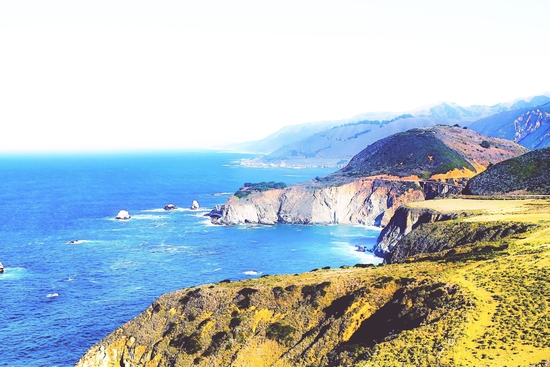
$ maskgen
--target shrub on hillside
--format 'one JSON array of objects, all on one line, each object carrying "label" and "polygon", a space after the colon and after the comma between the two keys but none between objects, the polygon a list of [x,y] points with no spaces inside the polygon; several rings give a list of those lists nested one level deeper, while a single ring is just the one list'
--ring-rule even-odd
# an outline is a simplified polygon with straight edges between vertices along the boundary
[{"label": "shrub on hillside", "polygon": [[284,182],[280,182],[270,181],[271,182],[249,183],[250,182],[244,183],[244,187],[237,191],[234,195],[240,199],[254,192],[261,192],[273,189],[282,189],[287,186]]}]

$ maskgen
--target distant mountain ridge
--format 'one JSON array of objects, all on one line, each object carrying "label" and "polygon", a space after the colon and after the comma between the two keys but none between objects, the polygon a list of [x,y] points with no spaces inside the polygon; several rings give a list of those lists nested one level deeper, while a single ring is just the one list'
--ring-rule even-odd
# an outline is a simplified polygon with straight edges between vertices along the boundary
[{"label": "distant mountain ridge", "polygon": [[392,135],[368,146],[354,157],[345,168],[325,177],[266,191],[250,190],[246,185],[226,201],[221,210],[221,216],[216,223],[229,225],[250,223],[269,224],[281,223],[298,224],[360,224],[385,226],[399,206],[408,202],[430,199],[461,192],[465,181],[484,170],[492,164],[523,154],[529,150],[516,143],[502,139],[484,136],[471,130],[447,125],[412,129]]},{"label": "distant mountain ridge", "polygon": [[483,171],[489,166],[507,157],[514,157],[525,153],[529,150],[509,140],[488,137],[471,130],[458,127],[441,126],[412,129],[389,136],[370,145],[355,156],[346,167],[333,174],[333,176],[360,177],[380,175],[389,175],[401,177],[414,176],[418,179],[428,179],[469,178]]},{"label": "distant mountain ridge", "polygon": [[470,128],[481,133],[489,136],[498,137],[514,141],[530,149],[536,149],[550,147],[550,102],[546,104],[534,107],[527,107],[499,113],[477,121],[471,124]]},{"label": "distant mountain ridge", "polygon": [[[365,147],[379,140],[396,133],[410,129],[445,124],[450,125],[475,126],[475,130],[486,135],[518,141],[510,137],[509,127],[504,135],[480,130],[484,123],[475,123],[484,119],[490,119],[499,114],[498,122],[503,118],[520,117],[515,111],[525,113],[534,106],[550,102],[550,98],[546,95],[534,96],[528,100],[520,99],[490,106],[475,105],[463,107],[455,103],[446,102],[425,106],[403,113],[390,113],[386,112],[362,114],[348,120],[304,124],[286,127],[260,141],[247,143],[247,151],[262,152],[263,156],[244,161],[243,164],[257,166],[265,165],[278,166],[319,166],[342,167],[355,155]],[[267,154],[268,150],[278,145],[279,146]],[[525,130],[530,134],[535,128]],[[525,142],[532,138],[523,137]],[[547,138],[538,137],[540,141]]]}]

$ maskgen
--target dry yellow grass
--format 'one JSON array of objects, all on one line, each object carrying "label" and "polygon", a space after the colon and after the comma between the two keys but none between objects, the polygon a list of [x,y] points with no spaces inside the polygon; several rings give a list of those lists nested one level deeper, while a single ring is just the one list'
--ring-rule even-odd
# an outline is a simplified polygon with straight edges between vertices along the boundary
[{"label": "dry yellow grass", "polygon": [[[110,366],[120,366],[121,355],[137,366],[191,365],[196,366],[319,366],[416,366],[465,367],[528,366],[550,359],[550,202],[543,200],[481,200],[449,199],[411,203],[410,207],[424,207],[443,212],[468,213],[453,221],[440,223],[441,228],[467,223],[482,228],[487,221],[519,221],[538,224],[527,231],[500,239],[488,240],[456,249],[453,259],[440,254],[427,254],[413,262],[368,268],[325,269],[296,275],[282,275],[238,282],[203,286],[179,291],[163,296],[144,313],[103,341],[80,366],[96,366],[99,356],[112,355]],[[283,326],[277,334],[269,335],[269,328],[278,323]],[[475,247],[491,249],[476,258]],[[388,324],[390,329],[379,334]]]}]

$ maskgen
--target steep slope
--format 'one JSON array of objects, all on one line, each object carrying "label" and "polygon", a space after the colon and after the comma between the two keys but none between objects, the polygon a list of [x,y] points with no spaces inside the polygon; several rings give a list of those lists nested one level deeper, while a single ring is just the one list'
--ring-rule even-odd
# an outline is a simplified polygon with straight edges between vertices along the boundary
[{"label": "steep slope", "polygon": [[476,195],[530,194],[539,194],[550,195],[550,148],[535,150],[518,157],[503,161],[491,167],[487,170],[469,181],[466,188],[466,192]]},{"label": "steep slope", "polygon": [[389,175],[401,177],[414,176],[425,179],[432,178],[436,179],[445,177],[468,178],[484,170],[489,164],[522,154],[528,150],[512,142],[502,139],[489,138],[467,129],[445,126],[438,127],[413,129],[390,136],[375,143],[366,148],[354,157],[347,166],[335,174],[350,177],[359,177],[379,175]]},{"label": "steep slope", "polygon": [[537,149],[546,147],[550,147],[550,103],[536,107],[531,107],[513,110],[497,114],[477,121],[471,124],[470,128],[483,134],[512,140],[530,149]]},{"label": "steep slope", "polygon": [[354,224],[377,225],[385,226],[393,214],[395,209],[406,202],[415,201],[437,196],[443,196],[460,193],[462,187],[433,182],[429,183],[410,181],[393,180],[370,178],[361,178],[344,182],[335,182],[331,183],[314,181],[289,186],[285,189],[271,190],[259,193],[253,193],[240,199],[235,196],[230,197],[223,206],[221,218],[217,219],[217,223],[229,225],[251,223],[255,223],[271,225],[278,223],[307,224]]},{"label": "steep slope", "polygon": [[325,166],[336,166],[347,162],[364,147],[376,141],[392,134],[416,127],[431,126],[448,122],[443,118],[420,117],[413,117],[409,115],[404,115],[395,119],[383,121],[376,121],[368,120],[345,124],[317,133],[306,138],[283,146],[264,157],[257,159],[252,162],[256,164],[289,165],[299,166],[318,165],[320,161]]},{"label": "steep slope", "polygon": [[[550,207],[548,202],[481,200],[463,200],[476,206],[468,217],[459,216],[464,206],[454,213],[458,218],[419,227],[410,233],[443,251],[432,253],[408,252],[412,247],[405,247],[407,262],[381,266],[313,270],[304,274],[273,276],[231,283],[227,281],[180,290],[162,296],[140,315],[115,331],[91,348],[78,362],[77,367],[255,366],[259,367],[400,366],[545,366],[550,357],[549,333],[550,249]],[[454,205],[439,200],[423,203],[430,212],[450,208]],[[477,228],[491,228],[492,232],[474,231],[469,236],[461,237],[468,222]],[[498,208],[501,204],[508,205],[504,221]],[[509,231],[521,227],[527,230]]]},{"label": "steep slope", "polygon": [[[244,164],[257,166],[268,165],[293,166],[322,166],[341,167],[366,146],[393,134],[414,128],[432,126],[443,124],[469,126],[472,122],[501,113],[498,118],[477,123],[475,130],[490,136],[499,137],[511,140],[515,139],[513,127],[505,127],[504,132],[494,131],[492,127],[483,131],[485,124],[494,125],[496,130],[506,122],[511,122],[520,116],[519,112],[524,113],[537,106],[550,102],[550,96],[542,95],[524,99],[520,99],[490,106],[475,105],[463,107],[451,102],[444,102],[421,107],[411,111],[396,113],[371,113],[359,115],[345,121],[304,124],[284,128],[261,141],[249,143],[248,147],[256,146],[256,151],[267,155],[243,161]],[[522,145],[535,148],[534,142],[524,140]],[[535,134],[528,139],[540,140],[544,138]],[[516,112],[506,113],[513,110]]]},{"label": "steep slope", "polygon": [[[250,192],[244,187],[239,194],[228,199],[217,222],[223,224],[259,223],[264,224],[287,223],[316,224],[347,224],[386,225],[397,207],[403,203],[440,197],[459,193],[463,188],[455,185],[483,170],[490,164],[525,153],[526,149],[512,142],[499,139],[485,137],[467,129],[445,126],[437,126],[429,128],[415,129],[393,135],[369,146],[360,153],[343,169],[325,178],[287,187],[283,189],[260,192]],[[481,146],[484,141],[490,146]],[[423,182],[427,179],[433,182]]]}]

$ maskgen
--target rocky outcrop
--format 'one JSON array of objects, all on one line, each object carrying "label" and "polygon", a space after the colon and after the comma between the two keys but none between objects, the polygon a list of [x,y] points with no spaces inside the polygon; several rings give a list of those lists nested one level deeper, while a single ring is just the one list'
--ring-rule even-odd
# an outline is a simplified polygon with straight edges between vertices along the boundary
[{"label": "rocky outcrop", "polygon": [[193,200],[191,205],[190,208],[192,210],[197,210],[201,207],[200,206],[197,200]]},{"label": "rocky outcrop", "polygon": [[[401,335],[405,330],[410,333],[426,324],[438,321],[443,333],[429,336],[440,343],[458,334],[444,320],[451,320],[451,316],[465,312],[467,297],[458,286],[439,282],[435,279],[402,277],[394,270],[390,275],[382,269],[347,269],[323,270],[295,276],[291,275],[264,278],[238,283],[222,283],[180,290],[162,296],[140,315],[115,331],[90,349],[77,363],[76,367],[181,366],[209,367],[214,366],[244,366],[313,367],[355,365],[360,361],[371,359],[378,346]],[[362,353],[349,353],[349,350],[362,350]],[[374,360],[372,365],[381,365],[379,360]]]},{"label": "rocky outcrop", "polygon": [[0,274],[4,273],[4,269],[5,270],[3,265],[0,261]]},{"label": "rocky outcrop", "polygon": [[[285,188],[276,187],[263,192],[252,192],[244,187],[226,201],[222,217],[217,221],[222,224],[259,223],[264,224],[284,223],[303,224],[360,224],[385,226],[398,206],[407,202],[442,197],[461,192],[462,188],[451,183],[463,184],[474,175],[485,170],[488,165],[525,153],[526,149],[515,143],[501,139],[489,138],[472,131],[455,126],[437,126],[433,127],[413,129],[387,137],[370,145],[354,157],[346,167],[326,177]],[[485,141],[489,147],[480,146]]]},{"label": "rocky outcrop", "polygon": [[329,184],[312,181],[307,183],[290,186],[284,189],[266,191],[261,193],[255,193],[240,199],[234,196],[228,199],[223,208],[221,217],[217,223],[227,225],[251,223],[268,224],[282,223],[297,224],[356,224],[384,226],[388,223],[394,212],[400,205],[412,201],[424,200],[428,198],[447,196],[461,192],[461,187],[432,182],[380,179],[371,177],[353,180],[343,183]]},{"label": "rocky outcrop", "polygon": [[[477,246],[473,255],[475,259],[480,259],[485,253],[504,249],[508,246],[503,240],[511,236],[524,233],[538,226],[530,223],[496,221],[482,222],[449,221],[442,223],[427,223],[423,224],[397,241],[386,255],[385,259],[387,263],[397,263],[405,261],[421,254],[437,254],[451,262],[459,247],[463,248]],[[458,258],[465,258],[464,253]]]},{"label": "rocky outcrop", "polygon": [[115,218],[119,220],[129,220],[131,217],[128,211],[126,210],[120,210],[116,216]]},{"label": "rocky outcrop", "polygon": [[218,222],[221,217],[222,217],[224,206],[222,205],[215,205],[215,207],[208,213],[204,215],[207,216],[211,218],[211,223],[214,224],[221,224],[219,223]]},{"label": "rocky outcrop", "polygon": [[173,204],[167,204],[164,206],[164,210],[170,211],[173,210],[177,209],[177,206]]},{"label": "rocky outcrop", "polygon": [[411,208],[406,206],[402,206],[398,208],[386,227],[382,231],[379,236],[374,252],[379,256],[386,256],[401,239],[422,224],[448,220],[457,218],[459,214],[453,213],[443,213],[427,208]]}]

